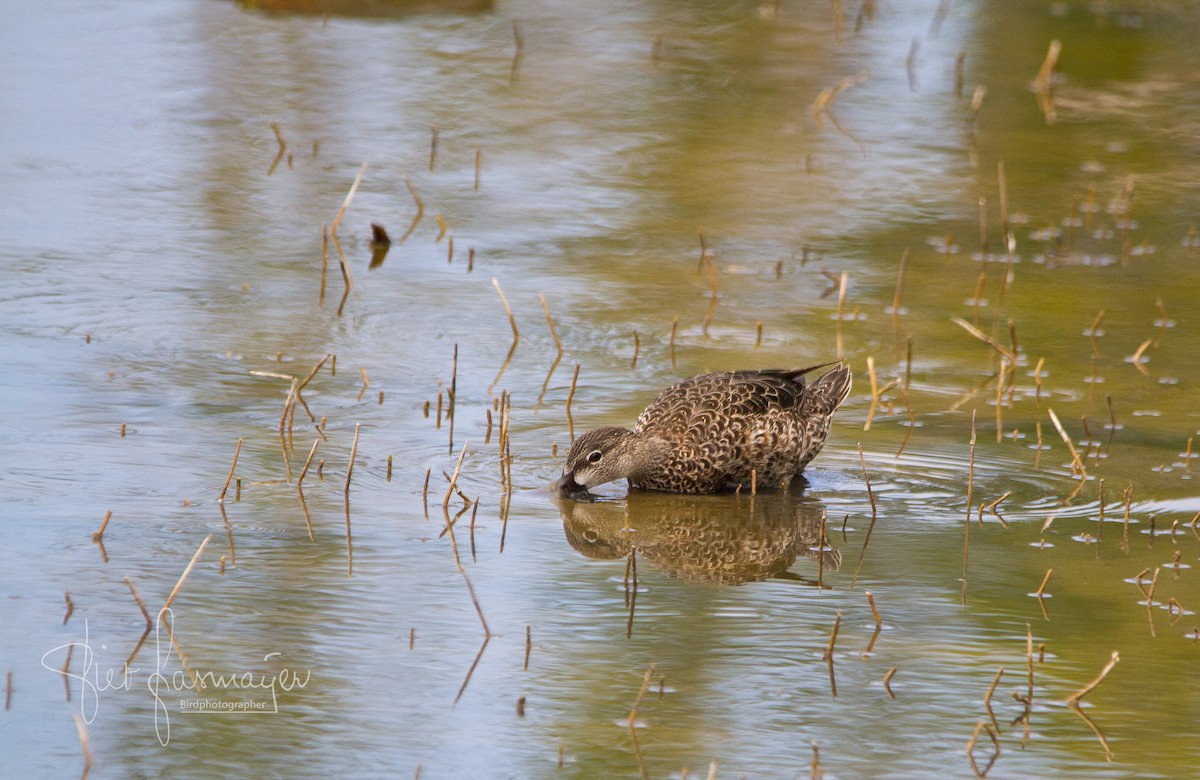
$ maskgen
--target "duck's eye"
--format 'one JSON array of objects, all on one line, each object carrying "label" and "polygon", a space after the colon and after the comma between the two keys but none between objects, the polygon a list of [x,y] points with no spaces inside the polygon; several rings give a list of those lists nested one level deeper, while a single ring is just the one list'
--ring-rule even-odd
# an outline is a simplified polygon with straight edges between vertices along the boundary
[{"label": "duck's eye", "polygon": [[587,459],[589,463],[595,464],[600,462],[604,454],[599,450],[594,450],[588,454]]}]

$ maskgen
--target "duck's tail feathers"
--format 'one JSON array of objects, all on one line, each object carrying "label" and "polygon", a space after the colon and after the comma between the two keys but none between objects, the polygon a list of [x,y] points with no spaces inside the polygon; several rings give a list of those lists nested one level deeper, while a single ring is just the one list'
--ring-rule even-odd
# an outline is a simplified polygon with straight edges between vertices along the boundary
[{"label": "duck's tail feathers", "polygon": [[[817,378],[807,389],[805,404],[810,413],[830,415],[846,400],[852,385],[852,375],[848,366],[839,362],[836,367]],[[831,364],[827,363],[805,369],[805,373]]]}]

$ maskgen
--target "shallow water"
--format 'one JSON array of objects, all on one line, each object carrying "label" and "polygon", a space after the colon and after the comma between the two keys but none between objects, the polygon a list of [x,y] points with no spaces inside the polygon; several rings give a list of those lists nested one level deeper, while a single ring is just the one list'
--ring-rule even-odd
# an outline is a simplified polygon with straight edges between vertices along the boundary
[{"label": "shallow water", "polygon": [[[583,7],[515,1],[481,13],[414,14],[388,20],[259,13],[230,3],[175,1],[142,7],[77,4],[11,11],[0,31],[0,365],[0,398],[10,413],[0,440],[0,603],[4,773],[38,776],[80,772],[90,750],[92,777],[184,775],[502,777],[706,776],[733,777],[854,777],[973,776],[965,749],[992,701],[998,737],[979,732],[973,756],[988,776],[1168,777],[1197,761],[1198,450],[1196,205],[1200,200],[1194,17],[1187,4],[1155,3],[1133,13],[1075,3],[981,3],[882,5],[871,18],[772,4]],[[857,380],[802,494],[698,498],[631,495],[611,484],[594,504],[562,504],[547,493],[575,430],[630,422],[661,386],[700,370],[803,365],[842,356]],[[347,299],[333,246],[321,299],[322,238],[365,161],[364,176],[339,229],[354,283]],[[176,642],[153,630],[121,675],[146,626],[130,584],[155,614],[207,537],[207,545],[171,604]],[[240,713],[190,711],[189,668],[269,687],[211,684],[203,699],[265,706]],[[1052,38],[1063,42],[1053,79],[1056,122],[1048,124],[1030,88]],[[370,269],[369,223],[383,223],[395,240],[382,264]],[[509,484],[500,471],[501,394],[511,394]],[[293,414],[279,429],[290,387],[328,355]],[[1074,712],[1063,702],[1099,674],[1115,651],[1121,660]],[[301,494],[295,485],[315,439],[320,441]],[[1085,480],[1049,415],[1051,408],[1077,452]],[[227,501],[216,503],[241,440]],[[454,423],[438,418],[453,383]],[[496,284],[511,306],[520,337],[515,341]],[[627,721],[651,667],[632,733]],[[906,250],[899,314],[891,310]],[[101,546],[90,539],[111,509]],[[971,120],[976,85],[988,88]]]}]

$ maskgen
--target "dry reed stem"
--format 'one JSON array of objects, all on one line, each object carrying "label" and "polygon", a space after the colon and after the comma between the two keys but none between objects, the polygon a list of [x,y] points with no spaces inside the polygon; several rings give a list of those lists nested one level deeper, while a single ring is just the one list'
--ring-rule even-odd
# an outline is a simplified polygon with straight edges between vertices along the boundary
[{"label": "dry reed stem", "polygon": [[1129,549],[1129,526],[1131,510],[1132,496],[1132,485],[1129,483],[1123,492],[1124,504],[1124,515],[1122,533],[1122,538],[1120,546],[1122,551],[1127,553]]},{"label": "dry reed stem", "polygon": [[627,720],[627,727],[632,735],[634,731],[637,717],[640,705],[644,698],[655,670],[655,665],[651,663],[644,674],[642,682]]},{"label": "dry reed stem", "polygon": [[355,427],[355,432],[350,453],[348,467],[344,487],[344,493],[349,493],[353,469],[354,468],[361,424],[356,422]]},{"label": "dry reed stem", "polygon": [[572,401],[575,391],[580,370],[580,364],[576,363],[569,391],[567,397],[565,407],[569,430],[569,437],[571,442],[574,442],[573,420],[571,410]]},{"label": "dry reed stem", "polygon": [[556,331],[552,317],[544,294],[539,293],[539,297],[550,331],[560,357],[563,351],[563,347]]},{"label": "dry reed stem", "polygon": [[901,300],[904,287],[905,276],[910,254],[908,249],[903,251],[900,259],[895,290],[892,305],[892,312],[893,326],[897,348],[897,359],[899,359],[899,319],[901,312]]},{"label": "dry reed stem", "polygon": [[1016,356],[1007,348],[991,337],[981,331],[973,325],[958,317],[951,317],[951,321],[963,328],[971,335],[989,345],[1012,364],[1016,365],[1018,361]]},{"label": "dry reed stem", "polygon": [[1074,467],[1081,476],[1082,480],[1087,480],[1087,473],[1082,461],[1070,437],[1065,430],[1056,414],[1052,408],[1048,407],[1047,411],[1052,423],[1056,429],[1071,455]]},{"label": "dry reed stem", "polygon": [[144,603],[131,578],[127,574],[123,580],[129,588],[145,620],[147,627],[151,627],[153,622]]},{"label": "dry reed stem", "polygon": [[637,367],[636,366],[640,349],[640,339],[637,330],[633,330],[634,348],[633,355],[631,361],[631,370]]},{"label": "dry reed stem", "polygon": [[[487,634],[484,639],[478,652],[474,659],[454,700],[453,704],[455,707],[462,697],[478,665],[487,646],[490,641],[491,635]],[[465,571],[463,575],[466,579]]]},{"label": "dry reed stem", "polygon": [[497,278],[493,276],[492,283],[499,295],[508,318],[514,337],[514,346],[519,339],[519,331],[511,308]]},{"label": "dry reed stem", "polygon": [[432,125],[431,130],[430,154],[429,161],[429,171],[434,172],[438,147],[438,142],[439,130],[437,125]]},{"label": "dry reed stem", "polygon": [[842,617],[842,613],[840,609],[836,613],[834,624],[831,633],[829,641],[826,646],[823,655],[824,660],[832,660],[834,648],[839,631]]},{"label": "dry reed stem", "polygon": [[480,184],[481,163],[482,151],[481,147],[477,147],[475,152],[474,169],[474,191],[478,192]]},{"label": "dry reed stem", "polygon": [[102,543],[102,537],[114,511],[110,510],[106,512],[106,514],[99,529],[93,533],[91,538],[93,542]]},{"label": "dry reed stem", "polygon": [[1053,568],[1049,568],[1045,574],[1039,586],[1034,595],[1039,599],[1043,598],[1045,588],[1053,571]]},{"label": "dry reed stem", "polygon": [[867,362],[870,385],[870,391],[871,399],[867,416],[864,426],[864,432],[869,430],[879,406],[882,404],[881,396],[895,386],[896,382],[895,380],[890,381],[882,387],[878,386],[873,356],[867,356]]},{"label": "dry reed stem", "polygon": [[311,448],[297,481],[297,486],[298,490],[302,488],[303,481],[309,469],[321,439],[317,438]]},{"label": "dry reed stem", "polygon": [[[314,377],[327,360],[331,357],[331,353],[326,353],[324,357],[319,361],[305,378],[297,385],[296,392],[296,398],[303,406],[311,421],[316,422],[315,417],[309,409],[301,394],[303,390]],[[321,433],[322,438],[325,438],[323,433]]]},{"label": "dry reed stem", "polygon": [[877,509],[872,488],[870,482],[861,445],[859,443],[859,457],[865,481],[872,510],[871,520],[869,524],[859,556],[859,559],[852,579],[850,588],[853,589],[855,585],[862,566],[865,559],[865,553],[871,537],[877,518]]},{"label": "dry reed stem", "polygon": [[198,548],[183,572],[163,605],[157,613],[159,617],[168,610],[188,577],[205,549],[211,540],[213,534],[208,534]]},{"label": "dry reed stem", "polygon": [[865,591],[865,595],[872,612],[875,621],[876,627],[882,627],[882,622],[880,614],[877,608],[871,591]]},{"label": "dry reed stem", "polygon": [[1050,44],[1045,58],[1033,83],[1033,89],[1039,108],[1043,112],[1047,126],[1056,122],[1056,110],[1051,83],[1053,70],[1061,51],[1061,42],[1053,39]]},{"label": "dry reed stem", "polygon": [[442,503],[443,510],[447,508],[451,497],[456,488],[456,484],[467,450],[468,443],[465,441],[460,450],[460,454],[453,474],[449,479],[448,487]]},{"label": "dry reed stem", "polygon": [[997,506],[1011,496],[1011,491],[1006,491],[1006,492],[989,504],[983,507],[985,509],[995,515],[1005,529],[1009,528],[1009,524],[1007,522],[999,512]]},{"label": "dry reed stem", "polygon": [[890,683],[896,672],[896,667],[889,667],[884,676],[882,682],[884,688],[890,699],[896,699],[895,695],[890,686]]},{"label": "dry reed stem", "polygon": [[1098,686],[1106,677],[1120,660],[1118,651],[1113,650],[1108,661],[1095,678],[1078,691],[1070,696],[1065,700],[1068,705],[1077,705],[1079,701]]},{"label": "dry reed stem", "polygon": [[1097,358],[1101,356],[1098,339],[1100,332],[1100,325],[1104,318],[1105,314],[1105,309],[1101,308],[1097,314],[1088,330],[1088,334],[1093,348],[1093,357]]},{"label": "dry reed stem", "polygon": [[1153,338],[1145,340],[1138,348],[1135,352],[1129,359],[1138,371],[1144,375],[1149,376],[1149,372],[1146,368],[1142,360],[1142,356],[1145,351],[1153,342]]},{"label": "dry reed stem", "polygon": [[367,168],[367,163],[363,162],[334,220],[331,225],[330,232],[330,236],[336,236],[337,230],[359,186]]},{"label": "dry reed stem", "polygon": [[363,380],[363,384],[357,397],[357,401],[361,401],[365,393],[369,387],[369,380],[364,367],[360,366],[360,374]]},{"label": "dry reed stem", "polygon": [[999,726],[991,704],[992,697],[1004,672],[1004,667],[1000,666],[998,669],[984,696],[984,704],[992,725],[997,732],[999,731]]},{"label": "dry reed stem", "polygon": [[229,472],[218,498],[218,503],[223,503],[229,486],[234,474],[241,448],[243,443],[243,438],[239,437]]}]

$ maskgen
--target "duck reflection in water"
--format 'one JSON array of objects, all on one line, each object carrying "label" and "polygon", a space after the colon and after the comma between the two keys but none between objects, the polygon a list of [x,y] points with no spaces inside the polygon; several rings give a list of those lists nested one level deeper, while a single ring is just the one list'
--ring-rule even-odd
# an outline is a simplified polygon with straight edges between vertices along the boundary
[{"label": "duck reflection in water", "polygon": [[583,501],[556,497],[568,543],[586,557],[598,559],[621,559],[633,553],[657,566],[669,575],[684,580],[734,584],[777,578],[816,583],[818,576],[804,577],[789,571],[800,557],[814,559],[813,568],[838,569],[841,553],[827,543],[821,547],[822,503],[794,489],[788,492],[696,496],[632,490],[623,501]]}]

